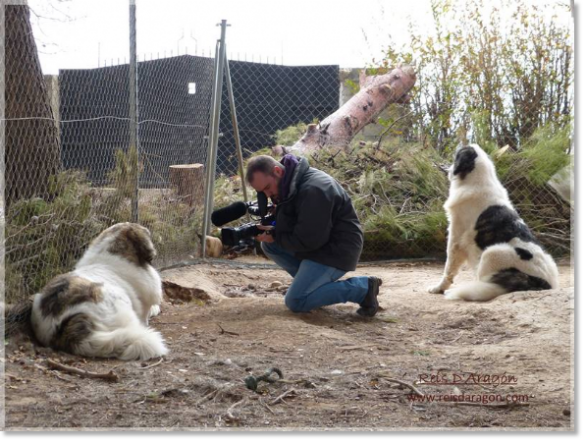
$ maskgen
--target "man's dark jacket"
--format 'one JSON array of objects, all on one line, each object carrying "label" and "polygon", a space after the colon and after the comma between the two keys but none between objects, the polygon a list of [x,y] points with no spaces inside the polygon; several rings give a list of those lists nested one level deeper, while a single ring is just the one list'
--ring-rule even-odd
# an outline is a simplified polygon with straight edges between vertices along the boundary
[{"label": "man's dark jacket", "polygon": [[363,232],[349,196],[336,180],[322,171],[310,167],[306,158],[299,158],[299,162],[294,171],[286,199],[277,205],[276,218],[275,243],[287,250],[293,252],[298,259],[307,259],[346,271],[355,271],[363,246]]}]

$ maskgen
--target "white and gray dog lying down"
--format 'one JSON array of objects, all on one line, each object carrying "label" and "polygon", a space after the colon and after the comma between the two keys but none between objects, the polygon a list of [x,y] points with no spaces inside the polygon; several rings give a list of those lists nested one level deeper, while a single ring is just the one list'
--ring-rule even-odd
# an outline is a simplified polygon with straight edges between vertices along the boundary
[{"label": "white and gray dog lying down", "polygon": [[[553,289],[558,287],[558,270],[553,258],[547,254],[511,204],[506,190],[498,180],[494,165],[486,152],[476,145],[457,148],[454,164],[449,170],[450,187],[449,196],[444,206],[449,221],[447,253],[447,259],[442,280],[428,291],[432,293],[444,293],[447,299],[461,299],[471,301],[487,301],[508,292]],[[476,281],[468,283],[449,289],[460,268],[466,261],[476,269]]]},{"label": "white and gray dog lying down", "polygon": [[124,360],[148,359],[166,354],[168,350],[160,333],[148,327],[148,318],[159,313],[162,300],[162,286],[160,276],[151,264],[156,252],[147,229],[137,224],[119,223],[105,230],[92,242],[72,272],[58,276],[49,282],[42,291],[34,296],[31,318],[32,327],[37,338],[43,345],[74,354],[93,357],[116,358]]}]

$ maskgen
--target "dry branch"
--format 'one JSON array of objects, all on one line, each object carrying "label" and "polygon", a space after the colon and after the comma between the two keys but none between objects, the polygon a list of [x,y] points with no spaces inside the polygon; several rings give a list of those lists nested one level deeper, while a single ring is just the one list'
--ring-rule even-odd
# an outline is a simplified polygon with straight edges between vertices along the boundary
[{"label": "dry branch", "polygon": [[237,419],[233,416],[232,412],[236,407],[240,405],[246,401],[246,398],[244,397],[239,401],[230,406],[227,411],[226,414],[230,419],[234,420]]},{"label": "dry branch", "polygon": [[204,402],[207,401],[215,399],[217,396],[237,387],[234,383],[227,383],[221,388],[219,388],[215,389],[201,398],[196,402],[195,406],[198,406]]},{"label": "dry branch", "polygon": [[35,368],[36,368],[46,373],[49,373],[53,375],[58,379],[68,383],[72,383],[72,381],[68,379],[65,379],[55,372],[49,369],[38,364],[34,364]]},{"label": "dry branch", "polygon": [[289,389],[291,390],[288,390],[279,396],[274,400],[271,403],[271,405],[274,405],[282,401],[283,401],[284,398],[295,394],[296,393],[294,389]]},{"label": "dry branch", "polygon": [[376,346],[376,344],[372,344],[366,345],[361,344],[359,345],[355,345],[344,347],[339,347],[338,350],[342,351],[359,350],[363,350],[367,351]]},{"label": "dry branch", "polygon": [[259,400],[260,404],[264,406],[268,411],[274,415],[276,414],[270,407],[270,406],[263,401],[261,400]]},{"label": "dry branch", "polygon": [[139,369],[144,370],[152,368],[162,363],[164,359],[162,356],[158,361],[152,364],[141,367],[139,367]]},{"label": "dry branch", "polygon": [[228,331],[224,329],[223,328],[218,322],[217,324],[220,329],[220,334],[225,334],[233,336],[239,336],[239,334],[235,332]]},{"label": "dry branch", "polygon": [[422,392],[412,385],[408,383],[394,378],[388,377],[384,375],[378,375],[379,377],[384,379],[387,381],[395,383],[406,387],[413,391],[415,394],[421,397],[425,395]]},{"label": "dry branch", "polygon": [[71,366],[65,365],[55,361],[48,359],[47,362],[49,368],[55,369],[78,375],[85,378],[90,378],[103,379],[112,382],[118,382],[119,378],[117,374],[112,371],[105,373],[99,373],[91,372],[76,368]]}]

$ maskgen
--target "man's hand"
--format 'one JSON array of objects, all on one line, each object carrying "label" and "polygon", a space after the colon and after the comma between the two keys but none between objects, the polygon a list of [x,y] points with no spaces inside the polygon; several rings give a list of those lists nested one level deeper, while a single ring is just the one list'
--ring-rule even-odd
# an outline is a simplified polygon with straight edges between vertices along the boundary
[{"label": "man's hand", "polygon": [[[256,240],[260,242],[273,243],[274,239],[273,235],[268,232],[260,235],[256,236]],[[274,230],[274,226],[267,226],[259,225],[256,227],[260,230],[268,231],[269,230]]]}]

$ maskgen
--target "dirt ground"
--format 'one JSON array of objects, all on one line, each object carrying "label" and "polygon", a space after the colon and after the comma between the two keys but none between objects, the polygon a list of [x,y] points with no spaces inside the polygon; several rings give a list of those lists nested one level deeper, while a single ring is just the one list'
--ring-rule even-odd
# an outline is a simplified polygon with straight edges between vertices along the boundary
[{"label": "dirt ground", "polygon": [[[150,323],[164,334],[171,351],[166,358],[143,363],[81,358],[39,347],[24,338],[11,338],[6,345],[6,429],[68,428],[233,429],[239,430],[284,429],[346,429],[369,430],[453,428],[506,428],[573,429],[573,346],[574,306],[573,269],[566,263],[561,265],[561,290],[510,294],[484,304],[446,301],[441,296],[426,293],[425,288],[439,280],[443,266],[438,263],[393,263],[362,266],[352,274],[379,275],[384,281],[379,298],[384,309],[374,319],[364,319],[355,314],[356,306],[348,304],[327,307],[307,314],[295,314],[287,310],[281,297],[291,279],[281,269],[232,263],[208,263],[163,271],[163,279],[197,289],[166,300],[161,314]],[[87,378],[48,368],[48,358],[92,372],[118,374],[119,382]],[[262,375],[273,366],[281,370],[285,381],[258,383],[257,392],[245,387],[245,377]],[[471,271],[465,271],[457,281],[471,279]],[[210,300],[185,301],[192,295]]]}]

